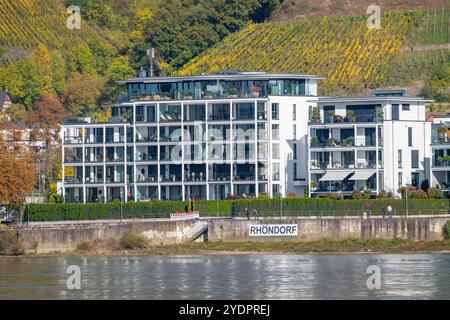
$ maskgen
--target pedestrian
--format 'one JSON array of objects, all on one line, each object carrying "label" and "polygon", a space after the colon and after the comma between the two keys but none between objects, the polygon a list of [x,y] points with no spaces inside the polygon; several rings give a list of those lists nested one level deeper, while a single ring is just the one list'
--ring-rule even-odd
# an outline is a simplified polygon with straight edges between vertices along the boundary
[{"label": "pedestrian", "polygon": [[387,209],[389,217],[390,218],[392,218],[392,208],[389,204],[387,208]]},{"label": "pedestrian", "polygon": [[258,212],[256,208],[254,210],[254,214],[255,220],[258,220]]},{"label": "pedestrian", "polygon": [[247,220],[250,220],[250,212],[249,208],[245,208],[245,209]]},{"label": "pedestrian", "polygon": [[194,203],[194,198],[192,198],[191,203],[191,209],[190,207],[191,212],[194,212],[195,208]]},{"label": "pedestrian", "polygon": [[381,209],[382,218],[385,218],[385,209],[383,206]]}]

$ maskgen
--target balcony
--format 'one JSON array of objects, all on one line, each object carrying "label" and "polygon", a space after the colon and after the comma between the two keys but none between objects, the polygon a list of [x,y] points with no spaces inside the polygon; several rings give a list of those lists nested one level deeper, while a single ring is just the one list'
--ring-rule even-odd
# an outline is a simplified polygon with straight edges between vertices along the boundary
[{"label": "balcony", "polygon": [[231,179],[231,177],[229,173],[228,174],[224,173],[217,173],[212,176],[209,177],[209,181],[213,182],[226,181],[230,181]]},{"label": "balcony", "polygon": [[153,136],[143,137],[145,136],[136,137],[136,143],[140,143],[153,142],[157,142],[158,140],[157,136],[155,135],[151,135]]},{"label": "balcony", "polygon": [[85,160],[86,163],[90,163],[103,162],[103,156],[102,154],[100,155],[96,155],[92,156],[86,155]]},{"label": "balcony", "polygon": [[234,181],[254,181],[256,179],[255,174],[256,173],[245,172],[243,173],[235,173],[237,174],[233,177]]},{"label": "balcony", "polygon": [[117,183],[124,183],[124,177],[122,176],[106,176],[106,181],[105,179],[106,184]]},{"label": "balcony", "polygon": [[81,137],[65,137],[64,140],[64,144],[83,144],[83,138]]},{"label": "balcony", "polygon": [[81,178],[75,177],[65,177],[64,182],[64,183],[69,185],[72,184],[82,184],[83,182]]},{"label": "balcony", "polygon": [[180,174],[170,174],[167,176],[161,176],[160,182],[181,182],[182,180],[182,178]]},{"label": "balcony", "polygon": [[125,159],[123,155],[106,155],[106,162],[124,162]]},{"label": "balcony", "polygon": [[64,163],[82,163],[83,161],[82,162],[82,157],[78,156],[69,155],[65,155],[64,159]]},{"label": "balcony", "polygon": [[103,177],[96,177],[92,178],[90,177],[86,177],[85,179],[85,183],[88,184],[103,184],[104,182]]}]

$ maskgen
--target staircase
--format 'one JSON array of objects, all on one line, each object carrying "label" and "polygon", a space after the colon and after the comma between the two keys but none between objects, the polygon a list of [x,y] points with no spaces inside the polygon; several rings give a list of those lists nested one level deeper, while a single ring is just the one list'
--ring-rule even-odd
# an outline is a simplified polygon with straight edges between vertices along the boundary
[{"label": "staircase", "polygon": [[190,230],[185,233],[185,237],[186,241],[193,241],[197,239],[197,238],[208,230],[208,223],[205,221],[198,221]]}]

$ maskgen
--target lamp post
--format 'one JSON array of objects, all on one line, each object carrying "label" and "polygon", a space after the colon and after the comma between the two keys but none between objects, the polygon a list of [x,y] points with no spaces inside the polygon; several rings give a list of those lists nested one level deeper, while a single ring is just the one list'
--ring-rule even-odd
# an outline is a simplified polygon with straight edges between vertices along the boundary
[{"label": "lamp post", "polygon": [[409,186],[411,185],[406,184],[406,201],[405,205],[406,213],[406,218],[408,218],[408,198]]}]

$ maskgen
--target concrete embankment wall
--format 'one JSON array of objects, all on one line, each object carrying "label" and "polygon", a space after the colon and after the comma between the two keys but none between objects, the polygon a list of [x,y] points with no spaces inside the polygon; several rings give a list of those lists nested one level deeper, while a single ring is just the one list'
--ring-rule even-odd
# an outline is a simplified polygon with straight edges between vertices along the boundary
[{"label": "concrete embankment wall", "polygon": [[[382,238],[399,238],[417,240],[438,240],[443,238],[443,227],[450,216],[442,216],[438,217],[419,217],[385,219],[377,218],[366,219],[356,218],[287,219],[269,219],[248,221],[240,219],[208,219],[208,232],[207,237],[209,241],[259,241],[276,240],[306,241],[326,238],[333,239],[359,238],[363,239]],[[31,224],[26,228],[19,230],[19,238],[29,247],[37,246],[37,252],[47,252],[73,250],[79,243],[98,239],[107,240],[112,238],[119,239],[126,230],[133,230],[142,234],[154,243],[159,244],[181,243],[186,241],[186,233],[194,227],[196,221],[132,221],[122,222],[118,221],[46,223]],[[298,225],[298,236],[262,237],[253,237],[249,235],[249,226],[257,224],[293,224]]]}]

